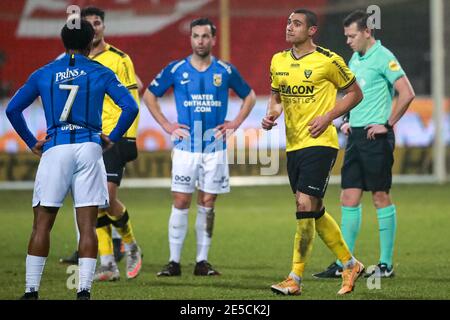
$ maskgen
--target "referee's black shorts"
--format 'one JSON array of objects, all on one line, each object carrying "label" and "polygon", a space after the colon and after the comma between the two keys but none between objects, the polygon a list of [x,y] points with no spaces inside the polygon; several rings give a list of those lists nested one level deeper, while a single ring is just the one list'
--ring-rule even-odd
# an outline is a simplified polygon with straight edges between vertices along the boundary
[{"label": "referee's black shorts", "polygon": [[131,161],[136,159],[138,154],[137,151],[136,138],[127,138],[123,137],[111,148],[103,154],[103,158],[107,175],[107,181],[112,182],[120,186],[125,166],[127,162]]},{"label": "referee's black shorts", "polygon": [[325,194],[329,179],[330,172],[335,162],[337,156],[338,150],[334,148],[321,146],[315,146],[287,152],[287,169],[290,183],[293,193],[299,192],[319,198],[323,198]]},{"label": "referee's black shorts", "polygon": [[362,127],[352,127],[348,139],[345,151],[344,161],[341,174],[342,175],[341,186],[343,189],[356,188],[366,191],[384,191],[389,192],[392,184],[392,168],[394,161],[395,135],[392,129],[385,134],[376,135],[375,140],[371,140],[367,139],[367,130]]}]

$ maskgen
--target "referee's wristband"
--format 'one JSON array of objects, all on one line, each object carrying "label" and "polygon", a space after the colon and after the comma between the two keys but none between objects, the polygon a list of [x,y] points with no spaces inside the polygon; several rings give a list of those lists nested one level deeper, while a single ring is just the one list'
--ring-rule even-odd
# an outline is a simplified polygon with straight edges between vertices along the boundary
[{"label": "referee's wristband", "polygon": [[393,126],[389,124],[389,121],[386,121],[385,125],[384,123],[385,128],[389,130],[393,129]]}]

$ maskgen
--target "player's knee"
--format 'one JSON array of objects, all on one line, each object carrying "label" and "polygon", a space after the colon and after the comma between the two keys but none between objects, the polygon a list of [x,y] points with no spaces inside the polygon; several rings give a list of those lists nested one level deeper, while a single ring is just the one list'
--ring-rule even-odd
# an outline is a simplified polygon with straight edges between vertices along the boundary
[{"label": "player's knee", "polygon": [[354,207],[358,206],[360,201],[359,196],[356,196],[350,193],[344,192],[342,192],[341,195],[340,199],[341,201],[341,205],[345,207]]},{"label": "player's knee", "polygon": [[40,222],[42,223],[37,223],[33,225],[33,231],[34,233],[42,235],[43,234],[48,234],[50,233],[52,228],[52,224],[48,222]]},{"label": "player's knee", "polygon": [[359,204],[359,199],[348,195],[342,194],[341,195],[341,205],[345,207],[357,207]]},{"label": "player's knee", "polygon": [[303,201],[296,200],[296,204],[297,212],[304,212],[309,211],[311,210],[311,206],[310,204]]},{"label": "player's knee", "polygon": [[39,234],[37,228],[38,227],[33,226],[32,231],[30,237],[33,242],[35,238],[36,239],[37,236],[38,238]]},{"label": "player's knee", "polygon": [[388,193],[383,191],[379,191],[373,193],[372,197],[374,205],[377,208],[383,208],[388,206],[392,204],[391,203],[390,197]]},{"label": "player's knee", "polygon": [[80,233],[80,241],[83,241],[89,243],[93,245],[93,244],[98,242],[97,235],[95,229],[96,228],[87,228],[81,229],[81,228],[79,229]]},{"label": "player's knee", "polygon": [[177,209],[189,209],[191,203],[192,195],[192,194],[176,192],[173,192],[172,194],[173,202],[173,206]]},{"label": "player's knee", "polygon": [[314,202],[303,199],[296,199],[296,204],[297,212],[307,212],[312,211],[317,212],[315,211],[320,211],[323,206],[323,205],[322,201],[316,201]]},{"label": "player's knee", "polygon": [[208,194],[204,194],[199,200],[199,204],[204,207],[211,208],[213,208],[214,207],[217,196],[218,195]]},{"label": "player's knee", "polygon": [[180,198],[175,198],[173,203],[175,208],[180,209],[188,209],[190,206],[190,199]]},{"label": "player's knee", "polygon": [[314,204],[310,202],[306,201],[298,201],[296,202],[297,212],[304,212],[317,211],[319,210],[321,206],[317,206]]}]

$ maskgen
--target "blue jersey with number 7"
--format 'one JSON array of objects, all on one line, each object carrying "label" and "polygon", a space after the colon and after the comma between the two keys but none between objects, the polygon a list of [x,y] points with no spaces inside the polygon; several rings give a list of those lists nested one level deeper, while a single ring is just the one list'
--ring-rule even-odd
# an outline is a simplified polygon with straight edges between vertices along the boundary
[{"label": "blue jersey with number 7", "polygon": [[39,96],[41,97],[47,125],[47,137],[51,139],[42,147],[44,152],[55,145],[89,142],[101,143],[100,135],[102,128],[102,122],[101,117],[104,97],[107,93],[123,111],[116,127],[109,136],[112,141],[117,142],[130,126],[137,115],[138,109],[137,105],[127,89],[123,86],[111,70],[96,62],[80,54],[67,54],[60,59],[54,61],[35,71],[13,97],[7,107],[7,115],[14,128],[31,149],[36,144],[37,140],[29,130],[22,115],[22,111],[26,108]]}]

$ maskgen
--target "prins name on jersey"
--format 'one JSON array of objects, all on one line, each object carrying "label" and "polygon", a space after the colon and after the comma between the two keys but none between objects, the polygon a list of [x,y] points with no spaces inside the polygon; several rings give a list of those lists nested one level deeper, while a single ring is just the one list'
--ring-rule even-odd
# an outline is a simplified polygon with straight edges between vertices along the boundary
[{"label": "prins name on jersey", "polygon": [[67,81],[68,80],[72,80],[80,76],[86,75],[86,72],[83,70],[80,71],[78,68],[75,69],[71,69],[67,68],[66,71],[61,72],[57,72],[55,75],[55,83]]}]

